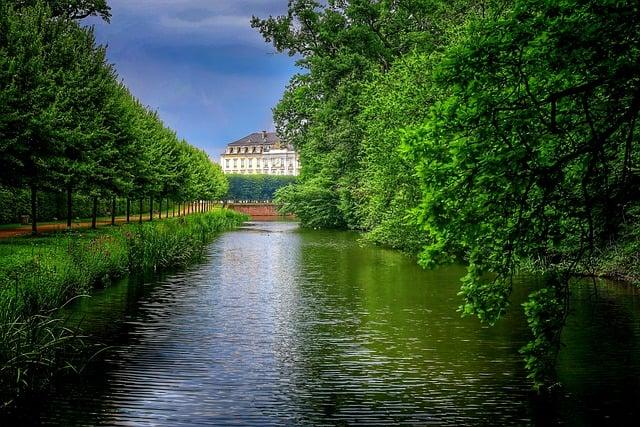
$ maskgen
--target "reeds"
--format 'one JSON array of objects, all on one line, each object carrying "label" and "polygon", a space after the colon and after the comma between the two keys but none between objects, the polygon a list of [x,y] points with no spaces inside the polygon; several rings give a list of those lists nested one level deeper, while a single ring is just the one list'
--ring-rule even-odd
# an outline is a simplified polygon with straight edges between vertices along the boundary
[{"label": "reeds", "polygon": [[62,370],[76,370],[71,361],[62,357],[63,348],[68,354],[76,354],[80,352],[84,344],[82,338],[74,331],[66,326],[63,319],[51,313],[15,317],[15,313],[3,311],[0,315],[0,410],[9,407],[24,394],[40,390],[47,386],[55,375]]}]

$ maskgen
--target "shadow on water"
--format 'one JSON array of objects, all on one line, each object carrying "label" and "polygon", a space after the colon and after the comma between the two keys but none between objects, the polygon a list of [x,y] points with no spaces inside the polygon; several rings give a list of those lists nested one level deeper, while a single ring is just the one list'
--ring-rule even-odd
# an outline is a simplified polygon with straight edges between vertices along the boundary
[{"label": "shadow on water", "polygon": [[334,424],[384,424],[389,423],[475,425],[560,423],[574,425],[629,422],[637,413],[636,404],[640,399],[640,297],[632,287],[602,282],[596,298],[590,285],[575,285],[574,311],[563,337],[568,346],[560,353],[559,372],[566,386],[559,395],[543,399],[532,395],[518,350],[529,336],[519,306],[526,296],[528,283],[524,278],[515,288],[512,312],[492,329],[471,318],[461,319],[456,310],[460,302],[457,293],[463,269],[456,266],[423,272],[410,257],[363,243],[356,233],[300,230],[294,222],[256,222],[222,236],[210,246],[205,262],[186,270],[145,280],[128,279],[75,305],[72,316],[83,321],[86,332],[112,347],[93,362],[82,377],[60,382],[54,393],[21,413],[22,420],[56,425],[91,425]]}]

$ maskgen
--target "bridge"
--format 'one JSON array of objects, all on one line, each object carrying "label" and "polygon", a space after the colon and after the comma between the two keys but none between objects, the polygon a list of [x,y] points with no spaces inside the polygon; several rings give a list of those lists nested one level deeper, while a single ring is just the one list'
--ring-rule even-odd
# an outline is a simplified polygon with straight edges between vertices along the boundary
[{"label": "bridge", "polygon": [[274,204],[269,202],[228,202],[226,205],[227,208],[234,210],[238,212],[246,214],[252,217],[272,217],[283,216],[278,213]]}]

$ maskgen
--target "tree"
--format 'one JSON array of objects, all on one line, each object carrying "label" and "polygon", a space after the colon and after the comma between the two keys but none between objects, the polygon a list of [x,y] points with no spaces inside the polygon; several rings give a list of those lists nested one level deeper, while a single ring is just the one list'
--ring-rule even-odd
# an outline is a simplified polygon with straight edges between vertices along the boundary
[{"label": "tree", "polygon": [[[294,187],[280,193],[279,201],[285,204],[297,214],[304,210],[306,215],[298,215],[305,226],[310,224],[304,219],[308,217],[316,226],[333,227],[365,228],[366,221],[359,207],[363,202],[360,179],[363,156],[362,141],[364,137],[361,123],[353,119],[364,109],[361,98],[366,86],[378,76],[387,72],[396,59],[416,49],[428,52],[441,48],[449,38],[447,26],[455,27],[466,15],[483,9],[485,5],[466,1],[445,2],[433,0],[416,0],[403,2],[364,0],[318,2],[310,0],[295,0],[289,2],[287,15],[263,19],[253,18],[252,25],[260,30],[266,41],[271,42],[278,51],[301,56],[297,63],[308,72],[294,76],[274,112],[277,130],[285,141],[293,144],[300,153],[302,168],[300,180]],[[313,219],[313,212],[317,212],[319,216]]]},{"label": "tree", "polygon": [[3,131],[2,160],[9,174],[3,174],[3,180],[13,185],[28,186],[31,192],[32,231],[37,232],[37,193],[39,189],[48,188],[57,177],[57,168],[64,156],[65,146],[58,134],[64,126],[66,113],[59,100],[66,88],[61,83],[70,71],[67,53],[74,47],[77,27],[66,20],[52,20],[50,10],[42,4],[16,12],[13,8],[2,3],[3,36],[0,42],[0,63],[4,64],[1,90],[7,103],[5,108],[11,112],[3,121]]},{"label": "tree", "polygon": [[449,47],[434,75],[439,99],[426,121],[408,133],[404,145],[408,161],[415,163],[422,190],[419,218],[433,240],[421,254],[422,265],[431,265],[461,256],[470,264],[461,289],[465,300],[462,310],[493,324],[507,309],[513,276],[523,261],[534,261],[546,272],[542,289],[532,293],[524,308],[534,339],[523,349],[532,380],[538,388],[553,382],[553,366],[560,343],[560,335],[569,307],[569,281],[579,265],[588,266],[590,258],[608,241],[616,239],[639,199],[638,138],[637,116],[640,110],[640,10],[636,1],[566,0],[555,2],[520,0],[505,15],[473,20],[459,40]]},{"label": "tree", "polygon": [[62,91],[57,101],[64,110],[64,126],[60,125],[55,129],[58,139],[64,142],[65,148],[64,155],[57,167],[67,193],[67,226],[71,227],[72,209],[72,191],[79,190],[94,197],[93,222],[95,227],[96,201],[99,196],[117,194],[126,184],[128,176],[122,173],[121,162],[122,156],[129,141],[118,137],[117,121],[110,113],[117,96],[116,74],[111,65],[107,63],[105,48],[97,47],[92,30],[74,26],[75,42],[63,57],[74,59],[69,62],[69,69],[56,84]]},{"label": "tree", "polygon": [[418,224],[412,212],[418,205],[422,196],[412,163],[401,157],[400,143],[406,127],[421,123],[428,117],[429,107],[435,100],[431,79],[432,70],[440,55],[433,53],[429,54],[416,52],[404,56],[392,64],[388,72],[379,74],[363,93],[362,99],[363,111],[357,116],[363,130],[361,170],[359,180],[360,204],[356,207],[361,213],[363,229],[368,230],[368,237],[374,242],[416,254],[427,242],[428,236]]},{"label": "tree", "polygon": [[179,140],[175,133],[163,124],[157,113],[139,103],[117,79],[116,73],[106,59],[105,48],[97,46],[92,30],[82,27],[74,21],[88,15],[99,15],[108,20],[108,8],[104,1],[37,1],[11,2],[0,0],[0,123],[0,186],[13,188],[16,192],[25,187],[30,188],[33,232],[37,232],[38,209],[37,196],[40,191],[67,193],[67,224],[71,225],[73,192],[92,198],[92,222],[95,227],[99,199],[109,198],[112,204],[112,222],[114,222],[116,196],[127,196],[128,215],[131,198],[149,198],[152,219],[154,198],[182,197],[186,194],[208,200],[213,196],[220,197],[227,191],[227,183],[220,169],[213,165],[206,154]]},{"label": "tree", "polygon": [[234,174],[228,176],[229,186],[228,192],[225,197],[232,200],[269,201],[273,200],[276,191],[284,186],[295,183],[297,177],[288,175],[272,175],[260,174],[250,175]]}]

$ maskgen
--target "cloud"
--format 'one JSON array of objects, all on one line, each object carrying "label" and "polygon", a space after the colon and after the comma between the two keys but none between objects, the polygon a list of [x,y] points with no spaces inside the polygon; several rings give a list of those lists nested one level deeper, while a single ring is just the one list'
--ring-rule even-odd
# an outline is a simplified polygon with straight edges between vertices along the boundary
[{"label": "cloud", "polygon": [[113,17],[110,25],[95,19],[88,19],[87,23],[95,26],[98,41],[109,45],[108,55],[126,84],[142,102],[158,110],[163,120],[191,143],[206,149],[215,159],[227,143],[262,128],[273,129],[271,109],[278,101],[290,76],[296,72],[293,60],[285,55],[274,55],[274,48],[265,42],[249,22],[252,15],[263,16],[283,14],[288,6],[286,0],[240,0],[232,1],[210,0],[110,0]]}]

